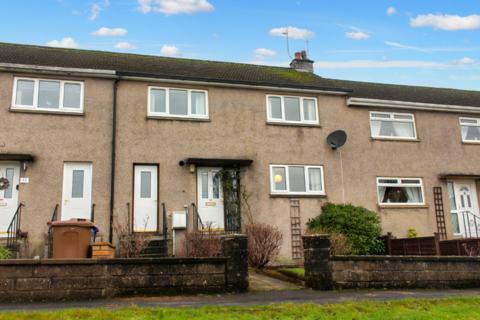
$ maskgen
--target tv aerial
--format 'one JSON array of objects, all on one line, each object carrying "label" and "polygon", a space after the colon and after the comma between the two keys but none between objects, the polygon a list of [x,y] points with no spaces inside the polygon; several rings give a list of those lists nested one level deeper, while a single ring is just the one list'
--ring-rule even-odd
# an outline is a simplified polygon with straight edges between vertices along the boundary
[{"label": "tv aerial", "polygon": [[345,143],[347,139],[347,133],[343,130],[338,130],[329,134],[327,138],[327,142],[330,147],[334,150],[343,146]]}]

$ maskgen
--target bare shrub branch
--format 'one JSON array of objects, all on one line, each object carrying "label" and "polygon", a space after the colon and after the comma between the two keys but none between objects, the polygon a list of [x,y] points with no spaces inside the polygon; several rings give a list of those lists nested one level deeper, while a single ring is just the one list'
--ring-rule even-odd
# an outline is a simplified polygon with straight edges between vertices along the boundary
[{"label": "bare shrub branch", "polygon": [[330,235],[330,247],[331,255],[351,255],[353,246],[348,240],[346,236],[342,233],[335,233],[328,229],[307,229],[305,232],[306,235],[319,234],[326,234]]},{"label": "bare shrub branch", "polygon": [[221,257],[222,252],[221,243],[221,234],[212,227],[213,221],[206,221],[203,231],[186,231],[182,244],[187,250],[188,254],[186,255],[189,257]]},{"label": "bare shrub branch", "polygon": [[248,237],[248,262],[250,267],[261,269],[271,261],[277,258],[283,242],[283,234],[276,227],[266,224],[256,222],[258,223],[248,223],[244,225],[244,230]]},{"label": "bare shrub branch", "polygon": [[151,240],[151,235],[145,233],[148,222],[148,216],[143,222],[143,228],[144,232],[131,232],[129,224],[129,220],[126,214],[118,214],[115,212],[113,213],[114,219],[112,223],[112,227],[119,240],[118,246],[121,257],[132,258],[138,258],[143,250],[147,248]]},{"label": "bare shrub branch", "polygon": [[480,248],[470,247],[469,249],[465,243],[464,242],[463,246],[467,253],[470,257],[480,257]]}]

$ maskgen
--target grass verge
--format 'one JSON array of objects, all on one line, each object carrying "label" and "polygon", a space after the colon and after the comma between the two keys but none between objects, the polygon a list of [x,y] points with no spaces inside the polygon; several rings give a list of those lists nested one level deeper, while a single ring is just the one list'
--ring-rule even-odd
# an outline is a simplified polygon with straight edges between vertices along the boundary
[{"label": "grass verge", "polygon": [[305,280],[305,269],[303,268],[281,268],[283,269],[278,269],[277,271],[288,276],[293,277],[300,280]]},{"label": "grass verge", "polygon": [[457,298],[435,299],[409,299],[384,302],[372,301],[356,302],[350,301],[342,303],[329,305],[303,304],[304,305],[284,304],[273,305],[258,307],[206,307],[197,309],[187,308],[178,309],[166,308],[145,308],[131,307],[112,310],[108,309],[74,309],[51,312],[20,312],[0,314],[0,320],[21,319],[37,320],[44,319],[58,319],[62,320],[77,319],[99,320],[108,319],[219,319],[313,319],[433,319],[480,319],[480,297],[459,297]]}]

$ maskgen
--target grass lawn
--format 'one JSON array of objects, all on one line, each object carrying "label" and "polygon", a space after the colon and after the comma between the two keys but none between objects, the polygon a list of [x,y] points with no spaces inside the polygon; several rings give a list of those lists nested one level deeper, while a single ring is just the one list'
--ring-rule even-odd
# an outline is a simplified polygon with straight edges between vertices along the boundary
[{"label": "grass lawn", "polygon": [[294,273],[300,276],[305,276],[305,269],[303,268],[284,268],[282,269],[278,269],[280,272],[280,270]]},{"label": "grass lawn", "polygon": [[301,305],[283,304],[258,307],[206,307],[198,309],[185,308],[181,309],[153,308],[142,308],[132,307],[112,310],[106,309],[74,309],[52,312],[6,313],[0,314],[0,320],[13,319],[87,319],[91,320],[102,319],[220,319],[313,319],[426,319],[480,319],[480,297],[460,297],[453,298],[429,300],[425,299],[408,299],[397,301],[381,302],[369,301],[357,303],[353,302],[345,302],[340,304],[326,305],[305,304]]}]

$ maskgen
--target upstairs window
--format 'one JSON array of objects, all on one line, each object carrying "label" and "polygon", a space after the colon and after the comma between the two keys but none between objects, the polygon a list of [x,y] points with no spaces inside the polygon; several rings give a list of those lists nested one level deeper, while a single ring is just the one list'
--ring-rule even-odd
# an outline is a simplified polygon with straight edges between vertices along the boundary
[{"label": "upstairs window", "polygon": [[83,92],[84,86],[83,82],[45,79],[14,78],[14,91],[12,105],[12,109],[47,111],[57,111],[79,113],[83,113]]},{"label": "upstairs window", "polygon": [[480,143],[480,119],[472,118],[460,118],[461,131],[462,137],[462,141],[471,142],[471,141]]},{"label": "upstairs window", "polygon": [[424,203],[422,180],[421,178],[402,178],[382,177],[377,179],[377,183],[379,204],[384,205],[423,205]]},{"label": "upstairs window", "polygon": [[290,165],[270,165],[271,183],[271,194],[325,194],[324,190],[323,173],[323,166]]},{"label": "upstairs window", "polygon": [[414,116],[413,114],[394,113],[374,112],[370,112],[371,134],[372,138],[379,138],[377,137],[389,138],[416,139],[416,134]]},{"label": "upstairs window", "polygon": [[148,114],[151,116],[157,116],[185,118],[203,118],[208,119],[208,92],[204,90],[197,90],[173,88],[149,87],[149,108]]},{"label": "upstairs window", "polygon": [[318,124],[318,116],[317,99],[313,98],[301,97],[277,96],[271,95],[267,95],[267,121],[270,122],[297,123]]}]

